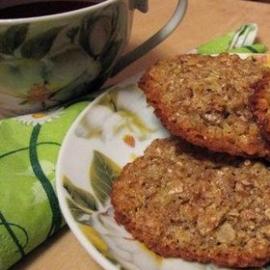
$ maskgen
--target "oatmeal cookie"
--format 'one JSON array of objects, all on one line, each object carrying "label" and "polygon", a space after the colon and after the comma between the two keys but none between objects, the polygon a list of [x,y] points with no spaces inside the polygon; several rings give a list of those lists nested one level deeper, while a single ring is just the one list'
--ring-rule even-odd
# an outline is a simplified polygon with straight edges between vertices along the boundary
[{"label": "oatmeal cookie", "polygon": [[183,55],[167,60],[160,61],[146,72],[139,84],[140,88],[144,91],[149,102],[154,108],[157,115],[172,134],[179,136],[192,143],[209,149],[218,152],[224,152],[233,155],[252,157],[269,157],[270,147],[262,136],[258,126],[249,108],[249,97],[253,92],[251,86],[262,78],[266,68],[261,64],[257,63],[253,58],[242,60],[236,55],[230,55],[224,54],[216,57],[211,56],[191,55]]},{"label": "oatmeal cookie", "polygon": [[117,222],[124,225],[133,236],[159,255],[166,257],[180,257],[187,260],[205,263],[214,263],[221,266],[232,267],[258,267],[270,262],[270,169],[262,161],[236,159],[228,155],[206,152],[193,146],[184,144],[175,138],[155,140],[148,148],[143,156],[126,165],[118,179],[114,182],[111,196]]},{"label": "oatmeal cookie", "polygon": [[250,106],[252,111],[255,116],[258,123],[261,129],[263,134],[268,141],[270,141],[270,73],[268,73],[263,77],[264,78],[253,85],[254,93],[250,98]]}]

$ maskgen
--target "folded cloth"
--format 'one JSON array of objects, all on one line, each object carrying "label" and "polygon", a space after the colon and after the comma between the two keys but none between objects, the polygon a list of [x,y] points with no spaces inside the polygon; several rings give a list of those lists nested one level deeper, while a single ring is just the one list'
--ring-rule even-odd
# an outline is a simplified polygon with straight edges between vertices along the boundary
[{"label": "folded cloth", "polygon": [[[68,129],[72,123],[85,106],[89,104],[91,97],[87,96],[85,101],[76,102],[74,104],[51,111],[16,117],[16,118],[0,120],[0,155],[0,270],[7,269],[48,238],[61,228],[64,224],[55,192],[55,166],[59,149],[63,139]],[[247,52],[262,53],[266,51],[266,47],[262,44],[255,43],[258,28],[256,24],[248,24],[242,26],[237,30],[226,35],[215,39],[199,47],[194,51],[201,54],[211,54],[225,52]]]},{"label": "folded cloth", "polygon": [[266,46],[260,43],[256,43],[256,39],[258,31],[258,26],[252,23],[243,25],[238,29],[235,32],[231,32],[223,36],[214,39],[198,47],[195,51],[200,54],[216,54],[224,52],[233,53],[265,53],[267,50]]}]

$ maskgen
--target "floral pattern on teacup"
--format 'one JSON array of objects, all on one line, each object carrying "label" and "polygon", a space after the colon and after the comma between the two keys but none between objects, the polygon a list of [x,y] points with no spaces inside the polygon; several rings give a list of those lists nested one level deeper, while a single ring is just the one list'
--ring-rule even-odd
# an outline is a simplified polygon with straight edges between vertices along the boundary
[{"label": "floral pattern on teacup", "polygon": [[120,1],[94,11],[82,17],[74,17],[72,22],[63,20],[55,23],[56,25],[40,23],[21,24],[0,28],[0,84],[1,112],[4,116],[8,116],[36,111],[45,109],[100,87],[107,77],[111,70],[115,60],[126,43],[127,33],[127,15],[125,3]]}]

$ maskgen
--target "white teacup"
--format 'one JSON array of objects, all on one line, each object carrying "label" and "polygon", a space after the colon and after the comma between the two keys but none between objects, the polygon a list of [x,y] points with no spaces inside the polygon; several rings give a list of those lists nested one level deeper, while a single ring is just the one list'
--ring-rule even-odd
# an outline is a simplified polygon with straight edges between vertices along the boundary
[{"label": "white teacup", "polygon": [[[123,56],[121,55],[128,42],[132,25],[133,12],[136,8],[145,13],[148,9],[148,0],[105,0],[98,3],[70,11],[48,15],[17,18],[0,19],[0,116],[10,116],[43,110],[99,88],[107,78],[115,74],[156,46],[170,34],[180,22],[184,16],[188,0],[179,0],[174,14],[167,24],[157,33],[137,48]],[[8,8],[21,4],[37,2],[44,2],[44,0],[10,0],[0,2],[0,9]],[[94,2],[90,0],[79,0],[86,2]],[[64,0],[55,0],[49,2],[62,1]],[[77,0],[68,0],[72,2]]]}]

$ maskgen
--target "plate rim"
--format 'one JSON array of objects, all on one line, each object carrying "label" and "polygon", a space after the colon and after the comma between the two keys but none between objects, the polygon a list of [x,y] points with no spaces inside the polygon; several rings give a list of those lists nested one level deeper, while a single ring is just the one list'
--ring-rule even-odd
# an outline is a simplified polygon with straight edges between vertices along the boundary
[{"label": "plate rim", "polygon": [[[110,92],[119,87],[126,87],[130,84],[135,84],[143,72],[139,72],[123,80],[116,84],[111,86],[102,93],[101,93],[82,110],[74,121],[69,128],[61,144],[61,147],[58,156],[56,164],[56,181],[56,191],[59,202],[59,205],[66,223],[72,232],[76,237],[82,247],[84,248],[94,261],[106,270],[118,270],[119,268],[111,263],[102,253],[98,251],[92,243],[78,227],[68,207],[63,190],[63,178],[61,174],[62,170],[62,166],[61,165],[65,149],[68,141],[71,134],[78,125],[81,120],[87,113],[93,107],[106,95]],[[236,54],[240,57],[245,59],[250,56],[261,57],[268,55],[270,58],[270,53],[229,53],[232,54]],[[216,56],[219,54],[212,54],[209,56]]]},{"label": "plate rim", "polygon": [[67,143],[71,134],[77,126],[81,120],[87,113],[90,109],[96,105],[100,100],[117,86],[117,84],[107,89],[101,94],[97,96],[94,100],[83,109],[77,117],[69,128],[61,144],[60,150],[58,154],[56,165],[56,171],[55,175],[56,179],[56,191],[61,211],[66,223],[72,232],[76,237],[80,244],[87,252],[93,260],[106,270],[117,270],[118,268],[111,263],[102,253],[98,251],[91,241],[89,241],[85,235],[78,227],[68,207],[65,196],[63,192],[62,165],[61,165]]}]

